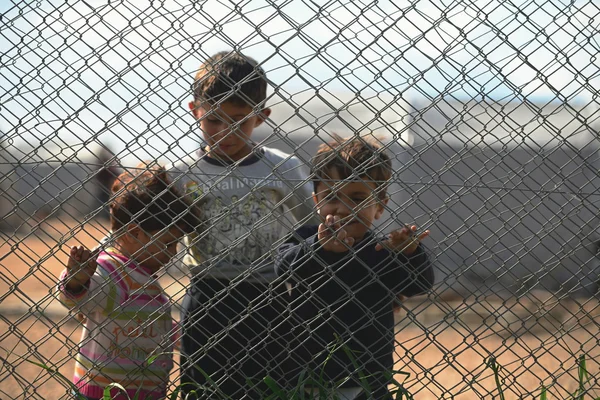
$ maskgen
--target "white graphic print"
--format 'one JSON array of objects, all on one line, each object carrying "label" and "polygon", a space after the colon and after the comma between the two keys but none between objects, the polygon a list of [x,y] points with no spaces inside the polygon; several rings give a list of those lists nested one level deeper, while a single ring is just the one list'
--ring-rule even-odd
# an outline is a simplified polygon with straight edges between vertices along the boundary
[{"label": "white graphic print", "polygon": [[[198,260],[210,260],[227,263],[233,265],[249,265],[269,253],[272,243],[278,239],[278,225],[276,221],[278,213],[275,206],[278,202],[276,190],[264,188],[249,193],[241,198],[237,195],[231,195],[231,204],[226,204],[226,200],[221,196],[211,197],[207,196],[204,202],[200,201],[202,212],[209,224],[208,234],[204,235],[204,239],[191,249],[194,257]],[[185,185],[186,193],[194,200],[199,199],[205,193],[200,185],[194,182],[189,182]]]}]

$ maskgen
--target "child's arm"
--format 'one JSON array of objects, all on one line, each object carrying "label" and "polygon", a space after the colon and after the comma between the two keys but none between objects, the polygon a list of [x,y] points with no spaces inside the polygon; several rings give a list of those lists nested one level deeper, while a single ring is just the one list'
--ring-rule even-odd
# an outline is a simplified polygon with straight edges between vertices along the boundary
[{"label": "child's arm", "polygon": [[277,252],[274,258],[274,264],[276,275],[280,277],[288,278],[295,264],[296,257],[303,255],[304,249],[300,238],[298,238],[297,233],[290,235],[287,239],[277,250]]},{"label": "child's arm", "polygon": [[[277,276],[282,277],[287,281],[292,277],[292,272],[296,272],[299,267],[309,266],[316,262],[318,264],[314,257],[316,248],[315,243],[317,239],[317,228],[313,226],[303,226],[290,235],[282,245],[280,245],[274,258],[275,270]],[[322,268],[323,263],[319,264]]]},{"label": "child's arm", "polygon": [[[407,226],[390,234],[388,239],[376,245],[374,249],[378,252],[385,249],[391,253],[398,253],[402,256],[399,260],[406,271],[410,273],[409,279],[404,278],[399,275],[397,279],[391,279],[391,285],[399,283],[403,285],[399,294],[400,299],[425,293],[433,287],[434,281],[434,271],[432,267],[428,256],[421,244],[422,240],[429,236],[430,231],[426,230],[420,234],[416,234],[418,227],[414,226]],[[389,267],[399,273],[401,267],[392,263]]]},{"label": "child's arm", "polygon": [[290,165],[290,169],[285,174],[283,178],[288,180],[290,185],[296,188],[285,202],[286,205],[290,210],[296,220],[301,225],[317,225],[319,221],[318,217],[315,213],[312,204],[312,184],[309,177],[308,168],[296,157],[292,157],[286,162]]},{"label": "child's arm", "polygon": [[66,268],[61,274],[58,285],[59,300],[70,309],[75,309],[85,315],[95,311],[110,312],[125,299],[127,291],[126,286],[117,270],[115,262],[111,262],[108,255],[101,260],[97,258],[99,250],[91,252],[82,246],[75,246],[71,248]]}]

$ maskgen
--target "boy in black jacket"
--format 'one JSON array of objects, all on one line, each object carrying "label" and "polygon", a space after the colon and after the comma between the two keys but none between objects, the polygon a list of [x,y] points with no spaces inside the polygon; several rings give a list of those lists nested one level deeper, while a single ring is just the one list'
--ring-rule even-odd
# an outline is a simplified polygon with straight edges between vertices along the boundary
[{"label": "boy in black jacket", "polygon": [[[417,227],[411,226],[392,232],[386,240],[379,241],[370,229],[373,222],[381,217],[388,199],[386,189],[392,174],[391,162],[384,150],[360,137],[345,139],[336,136],[333,142],[322,145],[312,161],[312,168],[314,188],[313,198],[322,221],[319,226],[304,226],[297,230],[288,241],[279,248],[275,267],[278,274],[285,282],[289,296],[289,313],[281,339],[291,351],[284,365],[289,383],[296,386],[303,370],[312,372],[314,378],[337,388],[334,392],[343,399],[376,399],[391,398],[386,386],[391,382],[394,346],[394,325],[393,304],[398,295],[407,297],[426,293],[434,284],[434,274],[427,255],[420,243],[430,232],[416,233]],[[365,389],[365,378],[369,389]]]}]

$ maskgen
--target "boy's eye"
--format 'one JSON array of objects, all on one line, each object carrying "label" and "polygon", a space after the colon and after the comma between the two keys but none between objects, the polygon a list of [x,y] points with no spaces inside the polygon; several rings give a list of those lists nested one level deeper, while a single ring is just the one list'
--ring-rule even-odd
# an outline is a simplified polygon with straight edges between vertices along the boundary
[{"label": "boy's eye", "polygon": [[336,195],[333,193],[329,193],[327,194],[323,197],[323,201],[331,201],[336,198]]},{"label": "boy's eye", "polygon": [[207,118],[204,120],[208,123],[213,124],[219,124],[224,123],[228,125],[238,124],[241,126],[245,125],[249,120],[244,120],[243,118],[235,120],[224,119],[218,118]]}]

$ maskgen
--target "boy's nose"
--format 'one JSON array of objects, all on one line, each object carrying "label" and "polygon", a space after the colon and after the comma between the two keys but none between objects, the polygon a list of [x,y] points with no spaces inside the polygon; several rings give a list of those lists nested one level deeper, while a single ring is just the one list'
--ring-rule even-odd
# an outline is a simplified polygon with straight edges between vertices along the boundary
[{"label": "boy's nose", "polygon": [[229,126],[225,124],[221,124],[217,132],[213,137],[220,139],[226,137],[230,132]]},{"label": "boy's nose", "polygon": [[343,201],[339,201],[337,206],[336,213],[341,219],[350,215],[352,211],[350,207],[343,203]]}]

